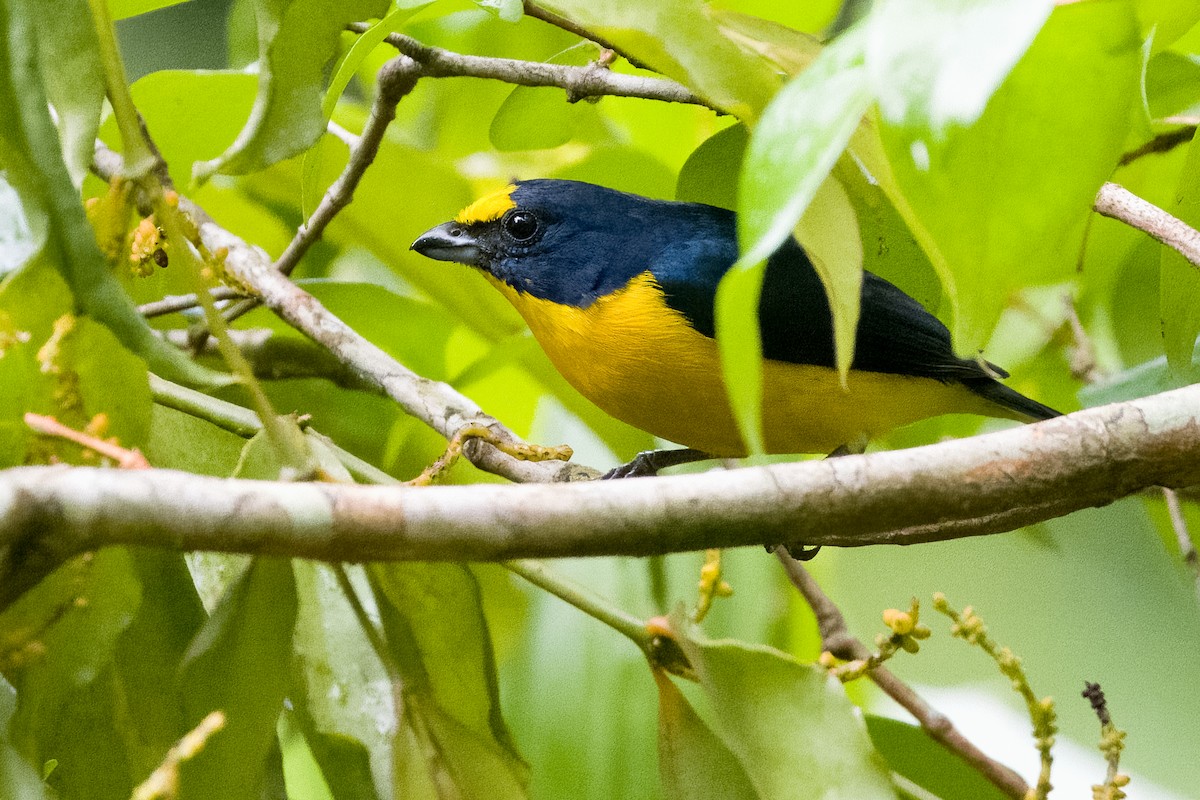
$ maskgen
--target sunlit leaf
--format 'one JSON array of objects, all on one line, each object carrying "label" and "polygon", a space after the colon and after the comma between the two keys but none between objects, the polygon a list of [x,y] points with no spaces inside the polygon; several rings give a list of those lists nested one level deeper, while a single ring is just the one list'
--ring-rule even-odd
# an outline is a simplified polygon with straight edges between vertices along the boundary
[{"label": "sunlit leaf", "polygon": [[[906,203],[903,210],[936,266],[946,268],[947,292],[956,301],[955,330],[959,351],[972,352],[981,347],[1011,292],[1021,286],[1054,282],[1069,278],[1093,198],[1122,150],[1138,79],[1139,51],[1134,21],[1126,4],[1086,3],[1058,7],[1022,58],[1021,54],[1044,15],[1043,4],[983,4],[967,30],[979,39],[979,59],[973,58],[967,37],[955,32],[955,47],[946,53],[934,47],[914,16],[907,27],[887,29],[873,20],[867,61],[881,99],[882,137],[893,176]],[[913,77],[922,88],[905,91],[897,83],[901,74]],[[952,76],[971,82],[959,91]],[[996,19],[1012,14],[1013,23],[1003,26]],[[1016,58],[1021,58],[1006,79],[1004,74]],[[1085,128],[1094,135],[1078,137]]]},{"label": "sunlit leaf", "polygon": [[743,119],[752,119],[764,108],[779,84],[771,65],[761,57],[747,52],[723,33],[707,6],[697,0],[672,0],[652,5],[634,0],[598,4],[577,0],[553,0],[542,5],[580,24],[626,50],[643,62],[690,87],[725,110]]},{"label": "sunlit leaf", "polygon": [[111,13],[114,19],[121,19],[141,14],[186,2],[188,0],[108,0]]},{"label": "sunlit leaf", "polygon": [[40,14],[35,29],[38,35],[37,48],[40,70],[48,97],[57,112],[57,124],[62,141],[64,159],[73,183],[78,188],[92,161],[96,134],[105,93],[95,30],[91,22],[91,14],[87,0],[66,0],[56,6],[54,13]]},{"label": "sunlit leaf", "polygon": [[[779,92],[752,133],[738,189],[738,227],[742,256],[722,281],[716,299],[716,325],[725,379],[738,423],[753,452],[760,449],[761,349],[756,315],[765,261],[791,234],[841,154],[871,101],[862,59],[862,37],[852,32],[822,51],[813,64]],[[835,330],[852,333],[857,321],[857,296],[843,290],[861,277],[861,250],[857,261],[844,262],[823,240],[816,243],[832,255],[823,260],[831,278],[825,285],[840,287],[835,312]],[[829,189],[826,196],[845,212],[845,194]],[[859,238],[855,224],[843,234],[852,242]],[[853,222],[853,215],[838,214],[839,220]],[[841,354],[838,362],[848,366],[849,360]]]},{"label": "sunlit leaf", "polygon": [[0,146],[3,150],[7,181],[19,192],[28,224],[42,239],[43,256],[58,269],[72,289],[77,306],[110,328],[124,345],[147,360],[160,374],[190,383],[218,383],[220,377],[200,368],[153,335],[109,271],[94,238],[60,152],[57,133],[50,118],[48,101],[34,62],[35,37],[23,6],[0,10],[0,29],[9,34],[0,41],[0,104],[10,111],[0,116]]},{"label": "sunlit leaf", "polygon": [[340,33],[349,22],[383,16],[389,4],[386,0],[355,0],[348,2],[333,0],[258,0],[257,9],[260,49],[258,94],[249,119],[237,139],[223,155],[210,161],[197,164],[194,171],[197,177],[203,179],[218,171],[234,174],[256,171],[307,149],[323,134],[325,122],[322,113],[324,70],[337,53]]}]

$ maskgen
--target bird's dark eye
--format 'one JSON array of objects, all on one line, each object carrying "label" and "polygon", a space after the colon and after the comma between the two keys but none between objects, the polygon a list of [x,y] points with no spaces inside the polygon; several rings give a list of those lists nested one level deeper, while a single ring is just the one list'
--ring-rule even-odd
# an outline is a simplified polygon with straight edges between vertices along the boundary
[{"label": "bird's dark eye", "polygon": [[517,241],[529,241],[538,231],[538,220],[531,212],[517,211],[508,214],[503,221],[503,226],[506,233]]}]

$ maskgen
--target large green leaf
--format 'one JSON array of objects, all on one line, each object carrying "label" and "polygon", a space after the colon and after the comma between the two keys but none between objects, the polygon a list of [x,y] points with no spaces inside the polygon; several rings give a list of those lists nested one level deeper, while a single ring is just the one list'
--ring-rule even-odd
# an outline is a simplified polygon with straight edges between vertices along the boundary
[{"label": "large green leaf", "polygon": [[65,162],[74,185],[80,186],[93,158],[95,140],[105,93],[96,34],[87,0],[65,0],[57,5],[52,13],[39,14],[35,27],[38,37],[37,45],[39,66],[48,98],[55,108]]},{"label": "large green leaf", "polygon": [[688,630],[687,618],[680,610],[671,619],[680,646],[694,669],[714,717],[722,740],[737,759],[760,797],[774,800],[854,797],[859,800],[895,798],[887,771],[871,744],[864,724],[840,683],[815,664],[804,664],[772,648],[727,640],[713,641],[702,639],[696,630]]},{"label": "large green leaf", "polygon": [[390,731],[395,722],[395,710],[383,689],[389,680],[328,566],[296,560],[294,567],[300,604],[296,632],[295,681],[291,694],[295,717],[336,800],[376,797],[376,786],[390,783],[392,740]]},{"label": "large green leaf", "polygon": [[1111,172],[1123,145],[1138,85],[1139,53],[1136,25],[1128,5],[1116,1],[1059,6],[1040,30],[1047,3],[958,3],[952,15],[908,13],[909,3],[888,3],[869,23],[867,62],[880,102],[881,134],[892,174],[905,202],[902,207],[935,265],[943,269],[949,296],[957,299],[955,330],[959,349],[972,352],[981,347],[1011,292],[1020,287],[1070,278],[1084,224],[1097,189]]},{"label": "large green leaf", "polygon": [[796,227],[825,182],[871,101],[862,55],[863,38],[853,31],[822,51],[811,66],[779,92],[752,133],[738,189],[738,226],[742,256],[719,286],[715,311],[722,366],[739,426],[752,450],[762,450],[760,411],[762,391],[761,356],[757,311],[765,260],[795,231],[809,250],[831,300],[839,363],[844,375],[852,359],[854,331],[857,325],[862,263],[862,247],[848,251],[843,245],[858,243],[858,228],[844,191],[831,186],[822,192],[822,208],[814,210],[808,225]]},{"label": "large green leaf", "polygon": [[7,179],[19,194],[30,228],[37,232],[43,257],[59,270],[71,288],[77,307],[109,327],[124,345],[148,361],[154,370],[185,383],[216,383],[216,375],[200,368],[155,337],[111,274],[97,245],[58,147],[59,138],[50,116],[47,96],[37,70],[33,6],[21,3],[0,8],[0,103],[7,111],[0,116],[0,146]]},{"label": "large green leaf", "polygon": [[257,799],[268,774],[269,761],[277,747],[276,726],[289,683],[289,663],[297,606],[297,596],[290,564],[285,560],[259,558],[230,589],[190,645],[179,679],[183,688],[185,713],[189,727],[196,725],[209,713],[220,708],[227,718],[224,729],[213,735],[199,754],[181,765],[180,799],[220,798],[224,800]]},{"label": "large green leaf", "polygon": [[607,39],[658,71],[683,83],[724,110],[744,119],[753,119],[764,108],[779,85],[778,78],[768,60],[745,49],[723,33],[710,8],[698,0],[673,0],[652,4],[630,0],[600,4],[577,0],[554,0],[543,5]]},{"label": "large green leaf", "polygon": [[659,732],[658,741],[659,767],[665,796],[670,800],[755,800],[759,797],[741,765],[721,740],[696,713],[682,693],[664,672],[655,669],[654,675],[659,692]]},{"label": "large green leaf", "polygon": [[258,94],[250,118],[232,146],[217,159],[195,165],[195,174],[202,179],[218,171],[233,174],[252,172],[302,152],[316,142],[325,131],[325,119],[322,109],[325,69],[337,54],[341,33],[349,22],[385,15],[389,0],[260,0],[256,5],[260,48]]},{"label": "large green leaf", "polygon": [[[500,711],[493,653],[476,580],[465,564],[394,564],[370,566],[368,570],[380,612],[389,649],[404,680],[404,698],[414,716],[397,736],[397,787],[426,784],[429,780],[448,779],[464,799],[526,798],[527,768],[516,751]],[[429,771],[424,777],[412,773],[413,768]]]}]

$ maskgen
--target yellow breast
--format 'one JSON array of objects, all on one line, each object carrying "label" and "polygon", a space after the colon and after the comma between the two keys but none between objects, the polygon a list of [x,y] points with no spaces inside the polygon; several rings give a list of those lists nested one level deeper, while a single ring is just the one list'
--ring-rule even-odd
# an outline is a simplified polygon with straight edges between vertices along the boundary
[{"label": "yellow breast", "polygon": [[[559,304],[523,293],[491,276],[487,276],[517,309],[554,365],[578,391],[609,414],[661,438],[721,456],[741,456],[746,452],[728,403],[715,341],[695,330],[681,313],[667,305],[662,290],[647,271],[616,292],[601,298],[585,309]],[[844,444],[857,442],[922,418],[956,412],[997,415],[997,407],[956,384],[944,384],[936,380],[878,373],[851,372],[848,390],[841,386],[835,369],[764,360],[763,428],[766,449],[774,453],[827,453]]]}]

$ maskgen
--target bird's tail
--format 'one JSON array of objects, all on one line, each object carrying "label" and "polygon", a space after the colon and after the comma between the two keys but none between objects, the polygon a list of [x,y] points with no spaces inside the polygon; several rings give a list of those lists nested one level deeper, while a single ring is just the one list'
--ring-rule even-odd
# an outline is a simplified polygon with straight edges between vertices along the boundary
[{"label": "bird's tail", "polygon": [[1024,421],[1039,421],[1061,416],[1060,412],[1032,399],[993,379],[989,378],[985,380],[971,381],[967,384],[973,392],[1014,413],[1014,418]]}]

